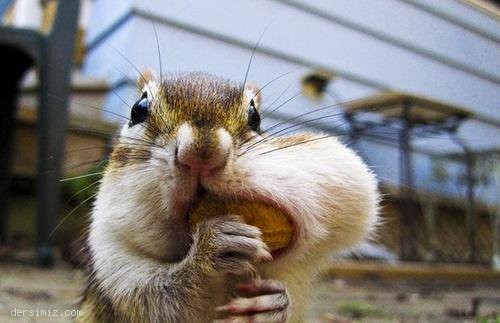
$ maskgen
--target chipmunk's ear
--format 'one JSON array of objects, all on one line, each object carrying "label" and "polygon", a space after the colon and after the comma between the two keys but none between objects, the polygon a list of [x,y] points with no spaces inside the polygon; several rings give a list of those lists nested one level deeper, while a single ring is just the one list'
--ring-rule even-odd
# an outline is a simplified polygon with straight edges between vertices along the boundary
[{"label": "chipmunk's ear", "polygon": [[259,108],[262,100],[260,89],[256,84],[250,81],[245,83],[245,97],[248,102],[253,99],[254,102],[256,107]]},{"label": "chipmunk's ear", "polygon": [[137,83],[138,88],[141,92],[141,96],[145,94],[149,101],[151,101],[156,97],[159,90],[159,85],[157,81],[156,75],[149,69],[145,69],[138,78]]},{"label": "chipmunk's ear", "polygon": [[146,87],[156,80],[156,76],[152,70],[150,69],[145,69],[139,76],[137,80],[137,84],[138,88],[142,91],[145,91],[145,87]]}]

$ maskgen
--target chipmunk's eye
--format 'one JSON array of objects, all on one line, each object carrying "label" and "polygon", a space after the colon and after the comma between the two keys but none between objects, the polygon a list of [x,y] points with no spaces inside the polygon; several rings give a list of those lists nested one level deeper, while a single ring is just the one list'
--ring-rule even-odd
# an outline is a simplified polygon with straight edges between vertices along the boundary
[{"label": "chipmunk's eye", "polygon": [[255,103],[253,99],[252,99],[249,106],[248,111],[248,125],[252,131],[257,131],[257,133],[260,129],[261,118],[259,113],[256,107],[255,108]]},{"label": "chipmunk's eye", "polygon": [[148,113],[149,106],[149,102],[147,98],[147,95],[143,94],[139,100],[134,104],[131,110],[131,115],[129,123],[129,127],[142,122],[146,120]]}]

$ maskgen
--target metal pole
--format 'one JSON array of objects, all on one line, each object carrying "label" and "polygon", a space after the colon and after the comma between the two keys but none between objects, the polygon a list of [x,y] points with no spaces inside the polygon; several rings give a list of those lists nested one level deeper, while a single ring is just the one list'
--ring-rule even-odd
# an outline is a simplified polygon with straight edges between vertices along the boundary
[{"label": "metal pole", "polygon": [[[66,128],[66,123],[71,86],[71,71],[73,64],[74,42],[77,27],[79,8],[79,0],[66,0],[58,2],[57,15],[52,32],[44,43],[41,62],[39,67],[40,87],[40,102],[38,122],[38,165],[37,188],[37,239],[38,261],[41,266],[51,266],[53,262],[53,248],[50,234],[54,227],[59,213],[61,186],[59,182],[65,142]],[[53,96],[57,92],[57,99]]]},{"label": "metal pole", "polygon": [[466,223],[467,237],[469,248],[469,253],[467,257],[467,261],[472,263],[477,261],[476,248],[476,243],[475,239],[477,228],[475,206],[475,191],[474,193],[475,181],[474,177],[475,159],[474,152],[470,149],[462,139],[456,136],[451,137],[455,143],[461,147],[464,152],[465,157],[466,175],[467,194],[466,203]]},{"label": "metal pole", "polygon": [[[494,208],[493,213],[493,243],[492,262],[492,266],[494,270],[500,271],[500,207],[496,202]],[[496,190],[497,201],[500,201],[500,167],[497,163],[494,169],[494,181],[497,189]],[[494,157],[498,161],[498,155]]]},{"label": "metal pole", "polygon": [[410,148],[410,138],[411,124],[409,118],[409,105],[405,104],[403,106],[403,127],[400,134],[400,172],[402,188],[404,193],[408,192],[410,187],[412,187],[413,181],[411,170],[412,164],[411,166]]},{"label": "metal pole", "polygon": [[473,152],[466,148],[465,147],[465,152],[467,175],[467,212],[467,230],[470,254],[469,252],[468,262],[475,263],[477,259],[476,254],[476,244],[475,239],[477,228],[475,209],[475,197],[474,188],[475,184],[474,175],[475,161]]},{"label": "metal pole", "polygon": [[10,191],[12,164],[14,149],[15,114],[19,89],[19,83],[24,73],[32,64],[31,59],[23,52],[17,49],[6,46],[0,46],[0,51],[3,55],[3,59],[10,63],[2,71],[4,78],[9,81],[3,83],[2,94],[0,97],[0,244],[7,242],[8,228],[7,229],[8,217],[8,211]]},{"label": "metal pole", "polygon": [[400,195],[402,207],[400,216],[401,224],[400,246],[401,250],[400,258],[403,260],[416,260],[415,238],[416,238],[413,214],[414,215],[411,199],[412,189],[413,183],[412,172],[411,153],[410,134],[412,126],[410,116],[411,102],[403,102],[402,109],[402,127],[399,140],[400,142]]},{"label": "metal pole", "polygon": [[429,253],[426,259],[434,263],[437,259],[438,241],[437,237],[436,224],[436,198],[434,194],[423,193],[421,197],[423,214],[429,239]]}]

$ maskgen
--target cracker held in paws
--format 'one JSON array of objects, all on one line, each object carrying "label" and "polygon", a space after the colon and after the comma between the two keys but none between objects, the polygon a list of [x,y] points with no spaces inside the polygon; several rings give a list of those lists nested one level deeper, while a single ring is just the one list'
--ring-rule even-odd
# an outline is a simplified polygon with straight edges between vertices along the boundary
[{"label": "cracker held in paws", "polygon": [[94,204],[88,240],[91,259],[87,285],[81,305],[84,314],[76,319],[81,322],[210,322],[220,319],[238,322],[303,322],[315,289],[313,284],[334,254],[351,248],[363,241],[372,233],[378,218],[378,194],[375,176],[355,153],[330,134],[305,132],[298,133],[278,132],[279,123],[261,124],[261,93],[255,86],[230,81],[216,76],[198,73],[155,76],[148,72],[140,78],[138,95],[130,113],[130,119],[123,126],[115,143]]},{"label": "cracker held in paws", "polygon": [[214,196],[206,196],[199,200],[194,208],[190,212],[190,224],[192,228],[201,221],[221,215],[232,214],[241,216],[245,223],[259,228],[262,233],[262,241],[269,247],[271,251],[279,250],[288,246],[291,242],[293,231],[293,224],[286,214],[282,212],[277,208],[265,203],[252,201],[245,201],[223,200]]}]

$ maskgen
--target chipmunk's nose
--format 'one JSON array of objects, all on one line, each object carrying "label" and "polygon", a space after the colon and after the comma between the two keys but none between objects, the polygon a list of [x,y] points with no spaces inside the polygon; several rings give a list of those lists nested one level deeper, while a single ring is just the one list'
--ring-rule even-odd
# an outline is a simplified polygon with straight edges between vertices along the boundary
[{"label": "chipmunk's nose", "polygon": [[214,129],[216,130],[195,128],[187,124],[183,124],[179,129],[177,137],[177,146],[175,160],[176,164],[182,170],[194,174],[200,174],[200,176],[209,176],[222,169],[226,166],[227,159],[231,149],[232,139],[229,133],[222,128]]}]

